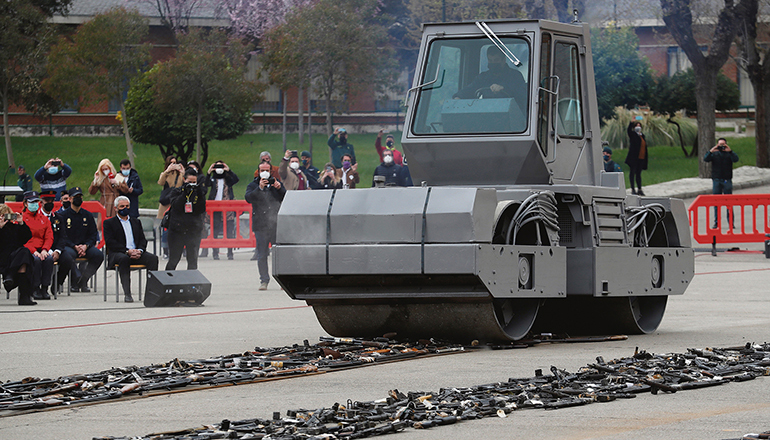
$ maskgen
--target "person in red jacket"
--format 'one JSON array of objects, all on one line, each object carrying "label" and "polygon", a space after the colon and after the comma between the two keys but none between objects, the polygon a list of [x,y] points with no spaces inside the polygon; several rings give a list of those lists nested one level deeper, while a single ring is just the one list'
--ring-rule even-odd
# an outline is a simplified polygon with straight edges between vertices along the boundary
[{"label": "person in red jacket", "polygon": [[32,236],[24,245],[33,256],[32,277],[33,297],[36,299],[47,300],[51,298],[47,291],[52,281],[53,263],[53,256],[51,249],[53,242],[53,232],[50,221],[42,211],[40,205],[41,201],[38,191],[29,191],[24,194],[23,222],[30,228]]}]

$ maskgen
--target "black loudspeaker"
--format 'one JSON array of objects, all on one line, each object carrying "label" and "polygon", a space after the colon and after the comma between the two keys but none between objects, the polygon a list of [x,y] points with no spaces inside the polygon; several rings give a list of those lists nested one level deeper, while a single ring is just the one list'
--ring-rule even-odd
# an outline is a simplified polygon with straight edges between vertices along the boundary
[{"label": "black loudspeaker", "polygon": [[176,270],[174,271],[149,271],[145,292],[144,303],[145,307],[186,306],[199,306],[209,297],[211,290],[211,282],[197,270]]}]

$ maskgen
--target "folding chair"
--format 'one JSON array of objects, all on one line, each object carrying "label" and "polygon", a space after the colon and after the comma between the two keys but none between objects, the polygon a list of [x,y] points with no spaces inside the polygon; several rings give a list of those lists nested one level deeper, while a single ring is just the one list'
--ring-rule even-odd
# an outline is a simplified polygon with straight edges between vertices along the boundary
[{"label": "folding chair", "polygon": [[[105,253],[104,274],[104,301],[107,302],[107,271],[110,270],[115,271],[115,276],[116,302],[119,302],[120,294],[121,291],[118,268],[117,264],[110,265],[108,256],[109,254],[108,250],[105,245],[104,249]],[[138,298],[141,303],[142,300],[142,293],[143,289],[142,276],[142,270],[145,270],[145,278],[147,275],[147,266],[138,264],[136,265],[130,265],[129,270],[129,277],[131,272],[139,271],[139,294]]]}]

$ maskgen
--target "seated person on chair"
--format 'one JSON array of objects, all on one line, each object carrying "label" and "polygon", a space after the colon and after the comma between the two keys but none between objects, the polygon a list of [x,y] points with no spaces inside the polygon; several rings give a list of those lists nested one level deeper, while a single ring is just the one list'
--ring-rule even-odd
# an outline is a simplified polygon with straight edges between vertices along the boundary
[{"label": "seated person on chair", "polygon": [[518,105],[521,106],[525,104],[527,92],[527,85],[522,75],[519,71],[508,66],[505,60],[505,56],[496,46],[490,46],[487,50],[488,70],[480,73],[477,76],[472,82],[452,96],[456,99],[473,99],[481,97],[486,98],[515,98]]},{"label": "seated person on chair", "polygon": [[58,284],[51,283],[51,294],[56,295],[70,270],[74,262],[72,258],[64,252],[66,241],[65,219],[62,213],[58,211],[54,212],[54,201],[57,194],[52,190],[40,192],[40,194],[43,204],[40,209],[40,212],[48,217],[53,231],[53,244],[51,248],[51,252],[54,263],[58,263],[58,276],[56,277]]},{"label": "seated person on chair", "polygon": [[144,234],[141,222],[138,218],[129,218],[130,208],[130,200],[125,196],[120,196],[115,199],[116,216],[105,220],[103,224],[104,239],[108,250],[108,265],[113,268],[116,264],[125,297],[125,302],[133,302],[130,283],[130,265],[144,265],[148,270],[155,271],[158,267],[158,257],[146,251],[147,241]]},{"label": "seated person on chair", "polygon": [[[77,265],[73,265],[72,276],[72,292],[89,292],[88,281],[96,272],[104,260],[104,255],[96,246],[98,242],[98,231],[93,214],[85,209],[81,208],[83,200],[83,194],[81,188],[73,187],[69,191],[72,206],[64,212],[66,233],[64,253],[73,261],[78,258],[87,258],[85,268],[81,271]],[[61,276],[58,283],[63,283]]]},{"label": "seated person on chair", "polygon": [[23,221],[21,213],[14,213],[6,204],[0,204],[0,273],[3,277],[3,286],[9,292],[18,286],[18,305],[34,305],[38,303],[32,300],[33,288],[32,270],[33,258],[31,252],[24,245],[32,236],[31,230]]}]

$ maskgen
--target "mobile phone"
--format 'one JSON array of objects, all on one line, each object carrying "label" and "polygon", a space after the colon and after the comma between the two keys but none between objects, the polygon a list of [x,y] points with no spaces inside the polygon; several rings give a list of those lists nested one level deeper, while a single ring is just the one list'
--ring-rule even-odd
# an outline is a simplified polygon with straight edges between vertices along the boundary
[{"label": "mobile phone", "polygon": [[4,220],[8,221],[12,221],[16,220],[16,214],[14,213],[7,213],[3,215]]},{"label": "mobile phone", "polygon": [[635,120],[640,121],[644,120],[643,119],[643,116],[637,116],[636,115]]}]

